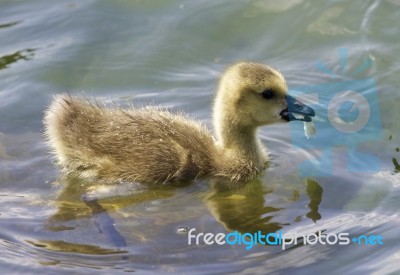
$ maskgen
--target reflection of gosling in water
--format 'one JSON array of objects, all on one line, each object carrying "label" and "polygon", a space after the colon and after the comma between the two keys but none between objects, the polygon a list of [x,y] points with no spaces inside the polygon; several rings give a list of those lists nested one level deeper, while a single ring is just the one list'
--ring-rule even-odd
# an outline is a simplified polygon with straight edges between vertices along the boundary
[{"label": "reflection of gosling in water", "polygon": [[255,132],[259,126],[294,120],[310,120],[310,116],[314,116],[314,110],[287,95],[287,86],[282,75],[270,67],[260,64],[242,62],[229,67],[221,78],[215,100],[213,113],[216,141],[205,127],[181,115],[154,108],[130,109],[122,109],[115,107],[106,108],[80,98],[63,95],[57,95],[46,113],[44,121],[46,135],[61,165],[69,173],[74,173],[83,178],[92,178],[115,182],[122,180],[135,181],[146,183],[194,179],[205,175],[226,177],[233,181],[247,181],[255,178],[265,167],[267,156]]}]

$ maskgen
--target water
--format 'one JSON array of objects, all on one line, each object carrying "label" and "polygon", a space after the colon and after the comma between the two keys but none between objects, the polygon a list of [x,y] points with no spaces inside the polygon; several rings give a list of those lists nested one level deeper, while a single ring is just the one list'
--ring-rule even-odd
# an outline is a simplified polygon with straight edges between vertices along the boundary
[{"label": "water", "polygon": [[[0,5],[0,179],[0,267],[6,273],[109,273],[114,272],[227,273],[320,274],[399,273],[400,244],[398,231],[400,142],[398,77],[400,48],[398,21],[400,14],[399,0],[375,1],[318,1],[292,0],[283,2],[271,1],[58,1],[2,1]],[[53,95],[66,91],[94,96],[105,102],[110,98],[117,102],[132,100],[138,105],[156,104],[187,112],[210,125],[210,106],[218,75],[228,64],[245,59],[271,64],[285,74],[292,95],[307,97],[318,87],[319,103],[313,105],[320,113],[316,122],[318,137],[306,141],[302,124],[265,126],[260,132],[263,141],[271,150],[271,166],[260,179],[241,188],[222,190],[214,182],[200,181],[184,187],[158,187],[121,197],[104,198],[96,207],[89,207],[80,200],[82,182],[60,178],[42,136],[42,116]],[[284,251],[279,247],[258,245],[247,251],[245,246],[187,246],[187,236],[182,228],[196,228],[197,232],[226,233],[237,230],[253,232],[257,230],[310,233],[322,231],[328,234],[346,232],[353,236],[378,234],[383,237],[384,245],[300,245]],[[357,91],[367,99],[371,112],[371,122],[349,140],[334,133],[326,112],[331,93],[349,89]],[[363,109],[352,113],[346,104],[337,112],[350,115],[347,119],[354,120]],[[57,181],[69,183],[59,187]]]}]

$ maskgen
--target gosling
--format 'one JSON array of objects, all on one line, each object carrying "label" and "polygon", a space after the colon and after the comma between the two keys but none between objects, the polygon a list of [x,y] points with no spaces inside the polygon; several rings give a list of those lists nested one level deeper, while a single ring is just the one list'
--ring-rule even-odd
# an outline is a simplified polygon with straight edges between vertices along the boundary
[{"label": "gosling", "polygon": [[202,124],[179,114],[175,114],[163,109],[152,107],[134,109],[123,109],[115,106],[105,107],[84,98],[74,97],[65,94],[57,95],[46,112],[44,120],[46,138],[54,152],[59,164],[66,173],[76,175],[82,178],[100,180],[111,182],[131,181],[143,183],[186,181],[207,176],[214,177],[222,177],[233,182],[245,182],[255,179],[266,167],[268,160],[266,152],[257,136],[257,128],[264,125],[295,120],[310,121],[315,114],[313,109],[303,104],[287,94],[287,87],[284,77],[276,70],[266,65],[247,62],[241,62],[231,66],[225,71],[220,79],[213,107],[213,119],[215,139]]}]

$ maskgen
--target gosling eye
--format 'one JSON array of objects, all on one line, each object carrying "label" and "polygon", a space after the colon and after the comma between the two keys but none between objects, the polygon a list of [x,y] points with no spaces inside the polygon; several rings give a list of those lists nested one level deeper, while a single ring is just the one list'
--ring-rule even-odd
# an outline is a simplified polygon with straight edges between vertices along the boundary
[{"label": "gosling eye", "polygon": [[266,99],[270,99],[274,97],[275,93],[272,89],[267,89],[263,91],[262,94],[263,98]]}]

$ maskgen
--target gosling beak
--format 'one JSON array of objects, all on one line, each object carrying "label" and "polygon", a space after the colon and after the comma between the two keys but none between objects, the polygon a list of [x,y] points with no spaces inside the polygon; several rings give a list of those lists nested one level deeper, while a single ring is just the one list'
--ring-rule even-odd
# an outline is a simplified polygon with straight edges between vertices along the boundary
[{"label": "gosling beak", "polygon": [[286,120],[287,121],[294,121],[296,120],[309,122],[312,120],[311,117],[315,116],[315,111],[310,107],[297,100],[297,99],[291,96],[287,95],[285,96],[287,103],[287,108],[283,110],[280,114],[282,119]]}]

